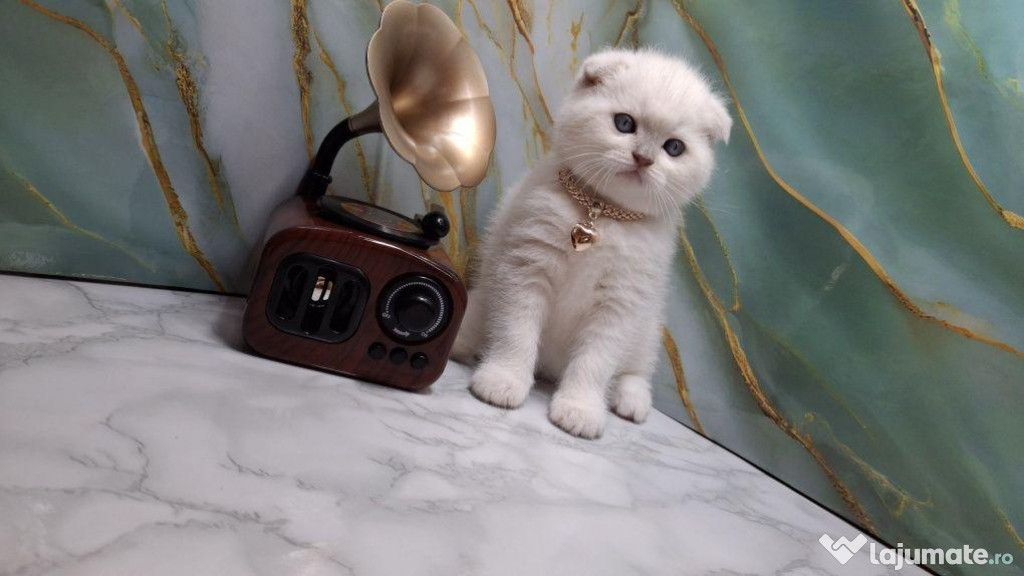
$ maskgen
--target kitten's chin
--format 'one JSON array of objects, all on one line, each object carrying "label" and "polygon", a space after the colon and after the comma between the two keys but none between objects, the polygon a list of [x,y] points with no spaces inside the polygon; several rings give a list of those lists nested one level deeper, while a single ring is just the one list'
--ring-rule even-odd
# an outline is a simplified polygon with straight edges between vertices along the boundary
[{"label": "kitten's chin", "polygon": [[655,208],[648,200],[649,196],[646,185],[650,177],[637,174],[620,173],[598,193],[602,198],[611,203],[625,209],[646,214],[650,216]]}]

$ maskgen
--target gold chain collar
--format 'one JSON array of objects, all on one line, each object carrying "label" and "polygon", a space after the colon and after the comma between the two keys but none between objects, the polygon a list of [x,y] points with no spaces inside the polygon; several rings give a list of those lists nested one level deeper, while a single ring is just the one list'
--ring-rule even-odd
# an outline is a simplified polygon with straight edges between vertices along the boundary
[{"label": "gold chain collar", "polygon": [[569,194],[583,207],[590,212],[596,208],[599,212],[592,219],[603,216],[619,221],[637,221],[645,218],[645,214],[621,208],[603,201],[593,198],[586,193],[568,169],[561,169],[558,174],[558,181]]},{"label": "gold chain collar", "polygon": [[645,214],[621,208],[607,203],[587,195],[568,169],[561,169],[558,174],[558,181],[563,187],[587,212],[585,220],[574,225],[570,232],[570,239],[574,250],[579,252],[587,249],[598,242],[599,235],[595,227],[595,221],[603,216],[619,221],[637,221],[645,218]]}]

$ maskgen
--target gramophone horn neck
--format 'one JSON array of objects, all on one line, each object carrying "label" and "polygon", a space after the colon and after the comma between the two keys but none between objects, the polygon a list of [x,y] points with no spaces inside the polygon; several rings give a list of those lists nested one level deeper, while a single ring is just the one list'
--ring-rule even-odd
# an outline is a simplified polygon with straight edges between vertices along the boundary
[{"label": "gramophone horn neck", "polygon": [[314,159],[312,168],[307,172],[305,184],[300,192],[301,195],[315,197],[323,196],[332,180],[330,174],[333,163],[343,145],[350,140],[367,133],[378,132],[382,130],[378,101],[375,101],[363,110],[343,120],[333,128],[323,140]]},{"label": "gramophone horn neck", "polygon": [[350,116],[347,120],[350,130],[352,130],[355,136],[367,133],[381,131],[381,119],[378,100],[374,100],[370,105],[360,112]]}]

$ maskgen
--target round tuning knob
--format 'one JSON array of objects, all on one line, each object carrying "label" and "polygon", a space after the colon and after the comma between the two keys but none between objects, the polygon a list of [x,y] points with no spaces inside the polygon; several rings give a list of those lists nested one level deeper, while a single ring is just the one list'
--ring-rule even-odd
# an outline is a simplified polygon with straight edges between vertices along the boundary
[{"label": "round tuning knob", "polygon": [[450,298],[446,289],[435,280],[429,277],[416,275],[400,278],[387,286],[381,295],[378,308],[379,321],[387,334],[396,340],[403,342],[422,342],[435,336],[445,328],[451,315]]},{"label": "round tuning knob", "polygon": [[415,291],[411,290],[406,294],[402,294],[396,305],[396,312],[398,324],[407,330],[413,332],[423,332],[429,329],[437,320],[439,308],[439,303],[431,294],[424,291]]}]

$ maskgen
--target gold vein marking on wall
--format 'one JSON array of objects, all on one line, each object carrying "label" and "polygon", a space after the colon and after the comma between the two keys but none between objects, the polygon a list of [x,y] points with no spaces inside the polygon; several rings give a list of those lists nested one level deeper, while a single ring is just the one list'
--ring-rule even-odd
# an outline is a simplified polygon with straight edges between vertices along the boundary
[{"label": "gold vein marking on wall", "polygon": [[[540,84],[538,73],[536,67],[536,63],[532,45],[527,38],[530,49],[530,66],[535,93],[540,105],[549,126],[553,121],[553,117]],[[514,61],[516,53],[516,35],[512,35],[512,46],[510,63],[510,67],[514,67]],[[545,152],[548,148],[545,137],[542,141],[542,145]]]},{"label": "gold vein marking on wall", "polygon": [[[131,24],[146,41],[150,43],[148,38],[140,21],[127,9],[122,0],[113,0],[115,5],[123,14],[127,18]],[[108,10],[109,12],[109,5]]]},{"label": "gold vein marking on wall", "polygon": [[[521,95],[524,111],[528,113],[528,119],[532,126],[532,132],[536,138],[540,140],[542,148],[546,151],[548,148],[547,135],[531,105],[526,91],[522,85],[515,70],[514,59],[515,35],[512,36],[513,48],[511,56],[506,53],[501,43],[494,32],[484,21],[474,0],[467,0],[473,12],[478,25],[495,47],[501,59],[508,64],[510,77],[516,86]],[[548,122],[551,122],[550,112],[548,114]],[[546,103],[541,99],[543,104],[546,112]]]},{"label": "gold vein marking on wall", "polygon": [[[518,30],[527,43],[531,59],[530,63],[536,95],[549,125],[552,121],[553,117],[540,85],[534,56],[535,51],[529,31],[532,26],[532,14],[526,9],[521,0],[507,0]],[[514,66],[514,61],[516,49],[516,37],[513,33],[510,66]],[[543,139],[542,144],[546,152],[547,142]]]},{"label": "gold vein marking on wall", "polygon": [[553,28],[552,23],[554,11],[555,2],[548,2],[548,7],[545,18],[548,44],[553,44],[554,39],[553,36]]},{"label": "gold vein marking on wall", "polygon": [[758,330],[776,346],[792,357],[806,373],[848,416],[854,420],[870,439],[875,440],[875,435],[858,414],[849,405],[845,398],[834,390],[828,381],[822,376],[809,359],[789,342],[780,336],[748,314],[745,321],[755,326]]},{"label": "gold vein marking on wall", "polygon": [[702,435],[708,436],[699,420],[695,409],[690,399],[688,387],[680,354],[675,341],[668,327],[663,325],[662,328],[662,343],[668,357],[669,361],[676,383],[677,391],[695,429]]},{"label": "gold vein marking on wall", "polygon": [[1010,77],[1001,82],[994,77],[987,64],[983,53],[964,25],[960,11],[959,0],[950,0],[945,2],[943,8],[944,20],[956,36],[958,43],[970,52],[975,61],[975,65],[980,76],[989,83],[1013,106],[1019,109],[1024,107],[1024,93],[1020,90],[1019,79]]},{"label": "gold vein marking on wall", "polygon": [[636,3],[636,5],[634,9],[626,13],[626,18],[624,19],[616,40],[614,46],[619,47],[625,39],[627,32],[631,32],[630,45],[634,47],[639,45],[639,29],[637,25],[637,21],[643,10],[643,0]]},{"label": "gold vein marking on wall", "polygon": [[836,230],[903,306],[917,317],[940,326],[964,337],[984,343],[1024,359],[1024,353],[1005,343],[928,314],[914,303],[898,286],[868,249],[844,226],[798,192],[778,176],[764,154],[754,133],[719,53],[708,35],[696,20],[676,0],[672,0],[676,10],[695,31],[705,44],[717,66],[728,90],[741,122],[761,163],[770,177],[789,195]]},{"label": "gold vein marking on wall", "polygon": [[[230,201],[228,195],[223,193],[218,166],[211,158],[205,148],[199,111],[199,99],[198,86],[191,74],[178,32],[173,26],[166,0],[161,0],[161,7],[166,24],[168,37],[166,45],[162,47],[150,39],[140,22],[121,0],[113,0],[115,5],[141,37],[154,51],[165,50],[171,60],[175,72],[176,84],[189,121],[193,143],[204,165],[211,190],[220,211],[228,210],[233,225],[239,236],[243,234],[232,202],[225,209],[225,198]],[[108,5],[108,10],[113,13]]]},{"label": "gold vein marking on wall", "polygon": [[[834,392],[825,379],[821,377],[807,358],[789,344],[753,318],[748,316],[748,321],[755,325],[777,345],[797,360],[812,377],[817,381],[830,397],[838,403],[869,435],[873,436],[871,431],[864,423],[854,410],[850,408],[842,397]],[[742,309],[742,303],[740,299],[738,281],[730,256],[730,252],[719,232],[715,223],[702,199],[698,198],[695,204],[706,220],[713,233],[730,269],[733,303],[728,312],[736,313]]]},{"label": "gold vein marking on wall", "polygon": [[467,253],[466,255],[467,265],[470,258],[475,251],[478,241],[478,237],[475,224],[476,202],[477,187],[464,187],[460,189],[459,201],[464,231],[463,232],[466,242]]},{"label": "gold vein marking on wall", "polygon": [[[992,77],[982,52],[963,24],[958,0],[950,0],[945,2],[943,8],[944,20],[957,38],[960,44],[970,52],[979,74],[985,79],[991,81]],[[996,82],[992,82],[995,86],[1001,90],[1002,86]],[[913,14],[909,14],[913,20]]]},{"label": "gold vein marking on wall", "polygon": [[314,147],[312,130],[310,120],[310,85],[312,81],[312,74],[306,64],[306,59],[310,53],[308,16],[306,0],[291,0],[291,28],[294,51],[292,63],[300,96],[300,107],[306,147],[311,160],[314,155]]},{"label": "gold vein marking on wall", "polygon": [[153,131],[137,85],[123,57],[113,45],[83,22],[39,5],[35,0],[18,0],[23,4],[52,19],[78,29],[103,48],[113,59],[128,93],[137,120],[144,152],[153,170],[161,189],[179,240],[186,251],[203,269],[218,290],[224,292],[226,288],[212,264],[201,250],[188,225],[188,216],[182,205],[160,156]]},{"label": "gold vein marking on wall", "polygon": [[571,60],[569,69],[571,73],[575,71],[578,65],[578,41],[582,26],[585,14],[584,13],[580,13],[578,20],[570,22],[570,33],[571,39],[570,44],[571,56]]},{"label": "gold vein marking on wall", "polygon": [[126,248],[117,243],[110,240],[97,233],[79,226],[75,224],[29,181],[21,175],[6,168],[7,173],[19,182],[27,192],[57,218],[61,225],[72,231],[112,247],[121,252],[138,264],[151,272],[155,271],[155,267],[150,263],[143,261]]},{"label": "gold vein marking on wall", "polygon": [[433,198],[432,193],[435,192],[433,189],[428,187],[422,179],[417,179],[420,187],[422,200],[425,207],[429,207],[433,202]]},{"label": "gold vein marking on wall", "polygon": [[1014,228],[1024,230],[1024,216],[1003,208],[996,200],[987,188],[974,168],[962,144],[945,91],[942,76],[942,70],[939,53],[932,42],[921,12],[915,0],[902,0],[902,4],[916,29],[930,61],[932,72],[936,85],[941,107],[954,144],[963,163],[975,185],[989,204],[1004,221]]},{"label": "gold vein marking on wall", "polygon": [[526,41],[531,53],[536,52],[530,36],[530,29],[532,26],[532,15],[528,9],[521,0],[507,0],[507,3],[513,16],[517,29]]},{"label": "gold vein marking on wall", "polygon": [[[541,106],[548,124],[553,123],[553,116],[550,108],[547,102],[540,84],[535,62],[535,60],[531,58],[531,67],[536,94]],[[542,142],[545,144],[545,151],[547,150],[546,139]]]},{"label": "gold vein marking on wall", "polygon": [[493,170],[494,180],[493,178],[494,190],[494,200],[495,206],[502,199],[504,192],[500,168],[497,165],[493,158],[494,151],[492,153],[491,169],[490,167],[489,170]]},{"label": "gold vein marking on wall", "polygon": [[[908,492],[894,483],[884,474],[877,470],[837,437],[830,424],[823,419],[820,423],[837,447],[881,489],[895,495],[897,505],[893,508],[889,508],[885,498],[880,496],[893,518],[899,518],[905,511],[908,505],[915,509],[934,506],[930,493],[927,500],[922,500],[913,496]],[[809,413],[805,416],[809,422],[818,422],[815,413]]]},{"label": "gold vein marking on wall", "polygon": [[[347,98],[345,81],[336,67],[331,57],[321,42],[315,27],[311,27],[314,40],[321,60],[335,78],[339,100],[347,117],[353,115],[353,109]],[[361,179],[368,198],[373,203],[377,203],[376,194],[373,188],[370,170],[361,142],[357,137],[353,142],[361,173]]]},{"label": "gold vein marking on wall", "polygon": [[[198,86],[187,63],[179,34],[172,24],[166,2],[162,0],[161,4],[168,28],[168,36],[166,50],[173,63],[177,88],[189,120],[190,131],[193,143],[203,163],[210,188],[218,207],[223,213],[226,209],[226,202],[221,187],[217,166],[210,156],[205,146],[203,130],[200,117],[199,102],[200,100]],[[233,205],[228,208],[236,229],[241,231]]]},{"label": "gold vein marking on wall", "polygon": [[718,230],[705,205],[703,198],[698,198],[695,205],[705,218],[723,254],[729,269],[732,289],[732,303],[729,309],[730,312],[738,312],[741,308],[739,293],[738,278],[728,250]]},{"label": "gold vein marking on wall", "polygon": [[454,12],[454,21],[458,29],[465,35],[465,32],[463,26],[462,13],[463,15],[463,0],[458,0],[455,7]]},{"label": "gold vein marking on wall", "polygon": [[464,279],[467,267],[467,262],[459,238],[463,228],[460,212],[456,210],[455,202],[453,198],[454,191],[441,191],[438,195],[451,224],[451,228],[446,241],[448,254],[454,265],[460,277]]},{"label": "gold vein marking on wall", "polygon": [[997,509],[999,515],[1005,530],[1014,542],[1019,548],[1024,549],[1024,541],[1013,525],[1008,516],[1001,509]]},{"label": "gold vein marking on wall", "polygon": [[732,355],[746,386],[761,410],[771,421],[804,448],[819,466],[860,525],[870,532],[875,533],[876,529],[866,511],[859,503],[850,489],[830,467],[822,454],[818,451],[809,435],[802,434],[777,411],[763,391],[751,365],[736,335],[729,324],[726,310],[712,290],[697,261],[695,253],[684,232],[680,229],[679,238],[693,273],[719,324],[725,335]]}]

